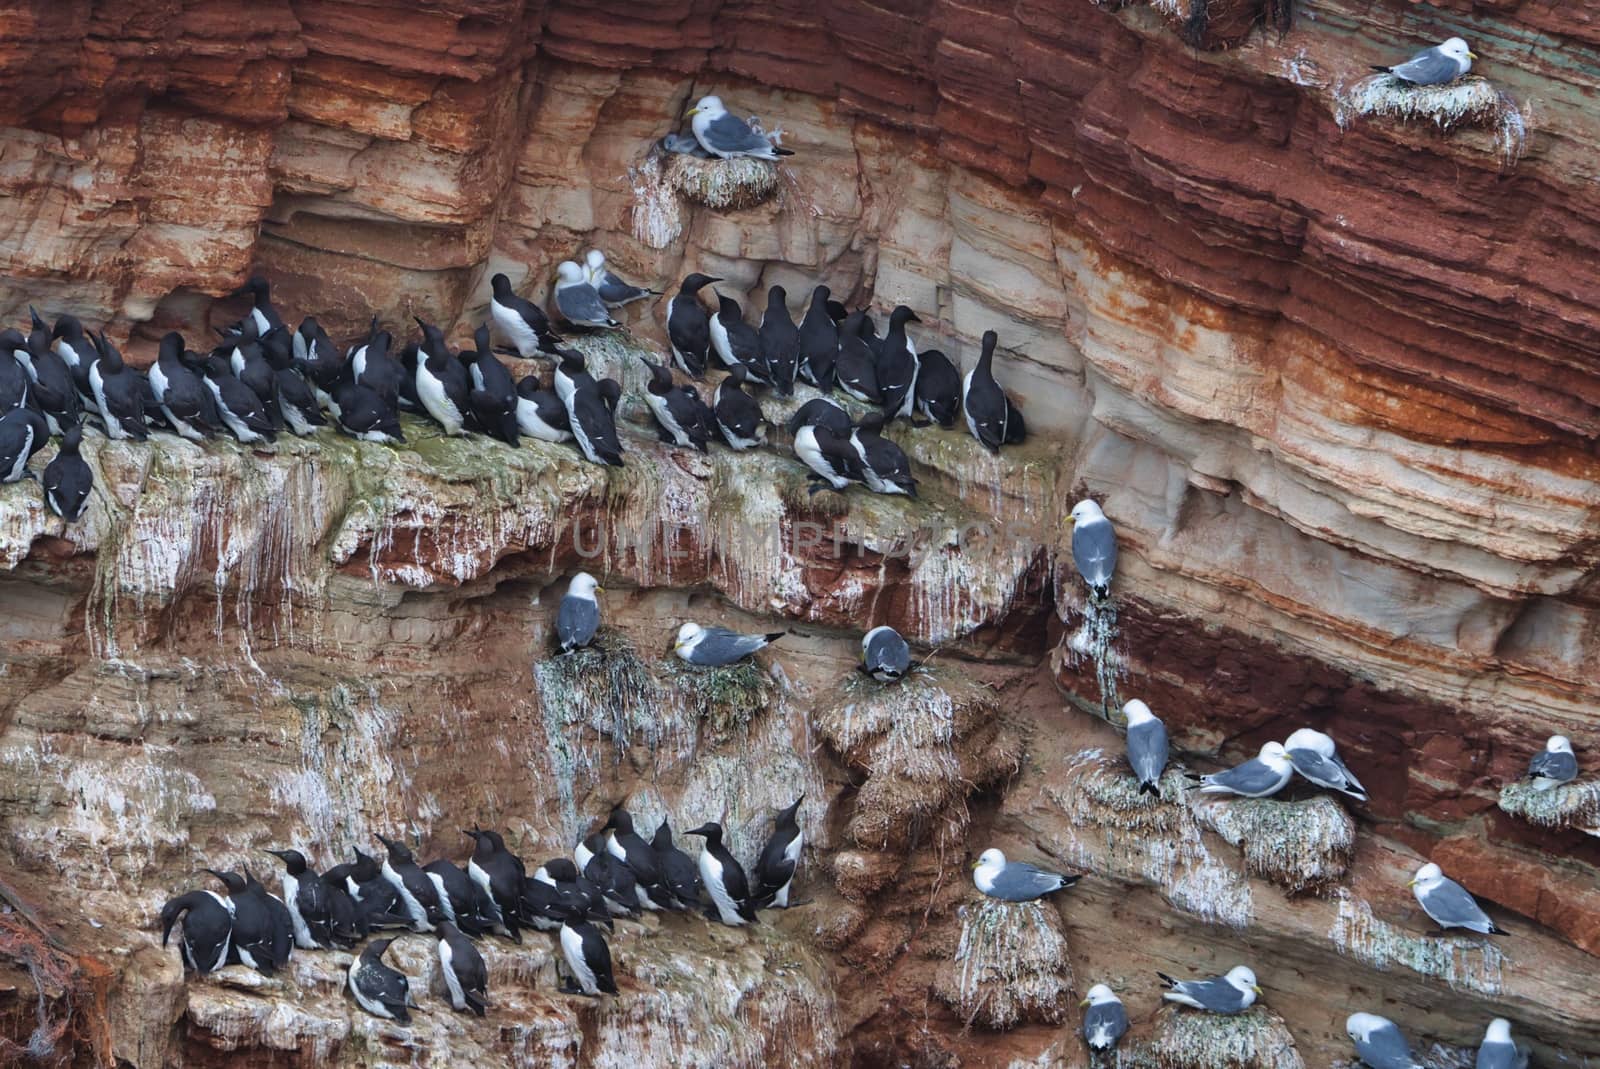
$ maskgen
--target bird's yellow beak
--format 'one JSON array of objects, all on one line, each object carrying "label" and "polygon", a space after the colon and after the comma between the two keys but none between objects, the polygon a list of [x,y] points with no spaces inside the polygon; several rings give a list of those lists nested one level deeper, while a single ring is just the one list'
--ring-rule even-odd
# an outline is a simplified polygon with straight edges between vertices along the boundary
[{"label": "bird's yellow beak", "polygon": [[686,117],[691,117],[698,114],[699,110],[697,107],[691,109],[686,113]]},{"label": "bird's yellow beak", "polygon": [[1088,1007],[1090,1004],[1090,1000],[1086,998],[1081,1000],[1079,1004],[1080,1008]]},{"label": "bird's yellow beak", "polygon": [[1408,882],[1408,889],[1416,886],[1417,880],[1413,878],[1413,879]]},{"label": "bird's yellow beak", "polygon": [[1467,55],[1469,59],[1476,60],[1479,58],[1474,52],[1468,51]]},{"label": "bird's yellow beak", "polygon": [[969,864],[969,868],[974,871],[980,865],[980,861],[975,860]]},{"label": "bird's yellow beak", "polygon": [[1259,996],[1263,995],[1264,993],[1261,988],[1257,985],[1253,985],[1253,989],[1255,993]]},{"label": "bird's yellow beak", "polygon": [[594,588],[596,593],[604,593],[606,592],[604,587],[598,585]]},{"label": "bird's yellow beak", "polygon": [[1070,529],[1075,527],[1075,518],[1070,513],[1063,519],[1063,527]]}]

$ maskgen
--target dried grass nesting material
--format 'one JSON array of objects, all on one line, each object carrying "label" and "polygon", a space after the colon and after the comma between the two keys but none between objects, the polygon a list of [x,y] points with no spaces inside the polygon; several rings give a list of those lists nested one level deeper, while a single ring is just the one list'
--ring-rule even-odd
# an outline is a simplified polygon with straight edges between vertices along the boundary
[{"label": "dried grass nesting material", "polygon": [[777,697],[777,684],[758,662],[748,659],[732,665],[712,668],[691,665],[675,657],[666,660],[665,674],[668,686],[691,717],[706,724],[717,743],[725,741],[744,728]]},{"label": "dried grass nesting material", "polygon": [[1125,1069],[1305,1069],[1288,1026],[1273,1012],[1259,1004],[1238,1015],[1226,1016],[1183,1010],[1165,1011],[1150,1041],[1127,1050],[1122,1058]]},{"label": "dried grass nesting material", "polygon": [[1586,782],[1572,782],[1542,791],[1530,783],[1516,781],[1502,788],[1498,802],[1500,810],[1539,826],[1557,828],[1576,828],[1592,835],[1600,835],[1600,779]]},{"label": "dried grass nesting material", "polygon": [[1005,1030],[1023,1022],[1058,1024],[1064,1020],[1073,984],[1067,944],[1055,908],[1040,902],[1012,903],[986,898],[960,909],[962,924],[960,939],[953,959],[940,965],[932,988],[936,996],[956,1010],[968,1024],[976,1023],[993,1030]]},{"label": "dried grass nesting material", "polygon": [[1444,134],[1463,127],[1489,130],[1495,135],[1502,171],[1511,169],[1523,154],[1527,136],[1527,120],[1513,99],[1482,77],[1470,76],[1439,86],[1413,86],[1384,71],[1362,80],[1339,98],[1336,119],[1343,128],[1351,115],[1404,123],[1428,123]]},{"label": "dried grass nesting material", "polygon": [[533,665],[536,685],[547,714],[558,717],[562,727],[582,725],[611,738],[621,750],[626,748],[630,735],[637,731],[653,746],[659,739],[660,720],[647,712],[661,708],[662,691],[632,644],[621,633],[609,628],[601,628],[590,645],[568,654],[556,654]]},{"label": "dried grass nesting material", "polygon": [[681,236],[685,225],[684,212],[679,194],[669,183],[664,174],[663,152],[653,149],[641,164],[629,172],[634,198],[631,221],[633,236],[650,248],[661,249],[670,246]]},{"label": "dried grass nesting material", "polygon": [[1059,793],[1073,802],[1066,813],[1077,826],[1109,827],[1155,834],[1177,832],[1184,818],[1184,805],[1187,783],[1180,768],[1168,768],[1158,782],[1159,794],[1153,795],[1140,791],[1137,779],[1122,759],[1102,757],[1076,764],[1069,770]]},{"label": "dried grass nesting material", "polygon": [[728,159],[705,159],[681,153],[669,153],[661,168],[665,182],[688,199],[710,208],[722,210],[738,210],[750,208],[768,201],[778,192],[780,181],[777,165],[771,161],[747,157]]},{"label": "dried grass nesting material", "polygon": [[1352,859],[1355,845],[1355,824],[1347,812],[1333,798],[1323,795],[1299,801],[1239,798],[1223,800],[1194,800],[1192,807],[1197,822],[1242,849],[1246,872],[1268,879],[1292,893],[1323,888],[1343,877]]}]

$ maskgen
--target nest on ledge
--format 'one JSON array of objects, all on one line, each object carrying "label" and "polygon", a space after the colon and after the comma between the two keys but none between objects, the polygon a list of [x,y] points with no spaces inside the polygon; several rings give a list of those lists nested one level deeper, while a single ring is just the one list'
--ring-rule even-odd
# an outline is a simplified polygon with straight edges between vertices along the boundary
[{"label": "nest on ledge", "polygon": [[980,902],[963,907],[961,936],[954,958],[940,966],[933,985],[935,995],[962,1015],[967,1024],[976,1022],[989,1029],[1004,1030],[1024,1021],[1058,1025],[1064,1018],[1073,982],[1066,941],[1055,908],[1040,902],[1010,903],[984,897]]},{"label": "nest on ledge", "polygon": [[1129,1051],[1122,1060],[1126,1069],[1305,1069],[1287,1024],[1273,1012],[1258,1004],[1238,1015],[1225,1016],[1179,1009],[1163,1013],[1151,1039]]},{"label": "nest on ledge", "polygon": [[1511,98],[1482,77],[1471,76],[1438,86],[1413,86],[1384,71],[1358,82],[1339,101],[1339,122],[1342,127],[1349,115],[1409,124],[1428,123],[1445,135],[1461,127],[1488,130],[1494,135],[1503,170],[1509,170],[1523,154],[1528,129],[1522,111]]},{"label": "nest on ledge", "polygon": [[705,723],[716,741],[724,742],[743,729],[775,699],[778,686],[769,673],[752,658],[731,665],[710,668],[691,665],[674,656],[665,660],[664,674],[679,700],[692,717]]},{"label": "nest on ledge", "polygon": [[718,210],[740,210],[753,207],[770,200],[779,190],[778,166],[772,161],[747,157],[727,159],[701,158],[682,153],[668,153],[662,168],[663,178],[671,187],[695,203]]},{"label": "nest on ledge", "polygon": [[1355,824],[1343,807],[1325,794],[1299,801],[1241,798],[1195,801],[1192,809],[1198,822],[1242,850],[1246,871],[1282,886],[1291,894],[1324,888],[1343,877],[1354,854]]},{"label": "nest on ledge", "polygon": [[1600,779],[1584,782],[1572,782],[1544,790],[1526,782],[1514,782],[1503,787],[1498,802],[1500,810],[1539,826],[1564,829],[1575,828],[1592,835],[1600,835]]}]

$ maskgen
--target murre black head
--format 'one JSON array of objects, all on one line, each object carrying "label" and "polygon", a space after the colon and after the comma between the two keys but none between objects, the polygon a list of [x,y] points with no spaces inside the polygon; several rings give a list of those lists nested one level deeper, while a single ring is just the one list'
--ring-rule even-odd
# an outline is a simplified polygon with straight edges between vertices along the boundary
[{"label": "murre black head", "polygon": [[289,875],[298,876],[307,871],[308,866],[305,858],[299,851],[292,849],[285,850],[267,850],[266,852],[275,856],[284,862]]},{"label": "murre black head", "polygon": [[699,273],[691,273],[682,282],[680,288],[680,295],[692,295],[706,285],[723,281],[723,279]]},{"label": "murre black head", "polygon": [[497,273],[491,277],[491,285],[494,296],[498,298],[508,297],[513,295],[511,284],[508,276],[503,273]]},{"label": "murre black head", "polygon": [[205,869],[204,871],[216,878],[223,883],[230,895],[245,891],[247,884],[245,878],[238,873]]},{"label": "murre black head", "polygon": [[704,824],[696,828],[688,830],[684,834],[701,836],[705,838],[711,843],[719,843],[722,836],[723,830],[720,824],[713,821]]},{"label": "murre black head", "polygon": [[389,839],[380,834],[376,836],[386,848],[391,859],[402,862],[412,861],[412,852],[402,842]]}]

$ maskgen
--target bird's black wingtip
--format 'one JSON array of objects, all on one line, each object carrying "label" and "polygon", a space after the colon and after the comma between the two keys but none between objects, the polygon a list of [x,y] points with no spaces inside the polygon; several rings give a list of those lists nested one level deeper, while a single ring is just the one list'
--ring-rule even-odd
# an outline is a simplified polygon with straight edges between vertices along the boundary
[{"label": "bird's black wingtip", "polygon": [[1139,789],[1141,793],[1159,797],[1160,791],[1156,784],[1145,782],[1140,784]]},{"label": "bird's black wingtip", "polygon": [[1167,974],[1157,971],[1157,975],[1163,982],[1169,986],[1174,987],[1178,984],[1178,981]]},{"label": "bird's black wingtip", "polygon": [[794,150],[790,150],[778,147],[774,147],[775,154],[779,156],[791,156],[795,154]]},{"label": "bird's black wingtip", "polygon": [[785,636],[789,632],[781,631],[780,632],[768,633],[764,636],[768,643],[772,643]]}]

